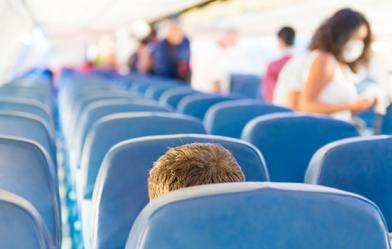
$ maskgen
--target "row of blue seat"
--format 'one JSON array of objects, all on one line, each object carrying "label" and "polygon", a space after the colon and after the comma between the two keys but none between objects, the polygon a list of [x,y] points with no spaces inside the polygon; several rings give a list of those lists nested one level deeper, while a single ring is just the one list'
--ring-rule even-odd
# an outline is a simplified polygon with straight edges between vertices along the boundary
[{"label": "row of blue seat", "polygon": [[[148,204],[136,220],[129,237],[126,248],[205,248],[325,248],[389,248],[385,222],[377,206],[372,202],[362,197],[333,189],[308,185],[248,183],[243,184],[225,184],[197,187],[176,191]],[[389,194],[391,190],[389,162],[390,156],[389,149],[392,142],[392,137],[381,136],[377,137],[347,139],[332,143],[319,150],[313,158],[307,177],[307,182],[340,188],[361,194],[377,203],[388,220],[390,213],[390,201]]]},{"label": "row of blue seat", "polygon": [[[112,102],[115,100],[108,100],[101,96],[97,98],[90,104],[84,104],[96,94],[92,90],[103,88],[106,95],[109,91],[108,87],[94,83],[94,87],[89,87],[89,97],[84,99],[80,93],[83,93],[82,87],[78,87],[73,90],[72,86],[63,92],[62,101],[64,107],[73,106],[66,101],[73,102],[72,98],[78,100],[78,107],[75,108],[74,117],[69,117],[72,123],[77,123],[82,124],[76,133],[83,136],[76,136],[76,148],[84,147],[79,151],[77,149],[76,153],[80,153],[83,157],[75,156],[70,158],[76,158],[71,161],[71,168],[79,166],[73,164],[80,164],[82,177],[87,177],[87,180],[82,180],[82,191],[77,192],[84,192],[86,200],[91,199],[91,197],[95,183],[95,179],[102,162],[104,156],[111,146],[125,139],[140,136],[163,134],[186,133],[205,133],[205,130],[201,122],[191,118],[177,114],[148,113],[140,114],[129,113],[104,116],[110,113],[136,111],[152,111],[161,111],[171,112],[170,108],[166,106],[159,107],[157,103],[153,104],[150,100],[148,105],[140,105],[144,101],[133,96],[125,100],[118,99],[115,101],[127,101],[124,103]],[[75,150],[75,142],[70,142],[69,151]],[[79,97],[72,97],[73,91],[81,91],[76,94]],[[66,116],[66,108],[62,109],[62,116]],[[90,136],[87,135],[90,126],[92,129]],[[108,132],[110,128],[114,128],[116,132]],[[83,127],[85,122],[88,127]],[[88,213],[81,218],[88,216]],[[119,135],[116,137],[117,130]],[[106,141],[102,144],[100,141]]]},{"label": "row of blue seat", "polygon": [[[98,178],[92,186],[93,195],[83,200],[92,199],[93,215],[88,207],[82,218],[91,231],[92,248],[123,248],[135,219],[143,208],[148,204],[146,176],[154,161],[171,147],[193,142],[209,142],[220,143],[230,150],[243,168],[247,181],[269,181],[267,166],[272,180],[281,173],[296,177],[301,181],[314,151],[331,141],[346,137],[357,136],[356,130],[349,124],[321,117],[294,114],[276,107],[280,113],[249,120],[268,111],[241,116],[252,104],[260,108],[268,106],[246,100],[234,101],[230,98],[207,95],[207,104],[202,104],[202,112],[207,113],[204,123],[213,115],[208,113],[219,110],[218,106],[235,108],[237,104],[244,107],[235,114],[241,122],[237,125],[232,121],[237,130],[243,130],[241,137],[255,144],[261,151],[248,143],[236,139],[206,135],[184,135],[144,136],[180,133],[206,133],[202,123],[196,119],[172,113],[175,107],[168,107],[161,98],[171,91],[178,90],[196,93],[175,83],[164,90],[159,98],[159,104],[144,97],[157,98],[147,86],[144,94],[129,93],[127,84],[108,85],[105,80],[76,75],[70,79],[71,84],[63,89],[72,94],[61,95],[63,128],[65,135],[66,152],[73,149],[75,144],[81,144],[81,162],[93,163],[96,155],[102,158],[102,165],[96,162]],[[313,232],[319,228],[319,223],[328,224],[328,240],[302,233],[300,238],[296,232],[286,243],[303,243],[302,248],[314,248],[317,240],[319,248],[333,247],[358,248],[373,246],[372,248],[388,248],[384,220],[377,207],[363,198],[329,189],[300,185],[293,185],[246,183],[239,185],[206,186],[173,193],[158,202],[149,204],[137,220],[128,240],[127,248],[175,248],[167,231],[182,235],[176,240],[179,248],[193,248],[198,247],[215,248],[219,245],[226,248],[264,244],[267,248],[275,247],[288,223],[297,232],[299,224],[305,224]],[[2,157],[0,188],[10,192],[0,192],[0,215],[4,215],[1,224],[9,230],[1,229],[2,244],[7,248],[59,248],[61,241],[60,209],[56,171],[56,150],[54,143],[52,93],[44,78],[30,76],[26,78],[22,77],[4,87],[6,93],[12,93],[13,97],[4,98],[4,113],[1,113],[0,142]],[[388,149],[392,139],[388,137],[358,138],[337,141],[322,148],[313,156],[306,177],[308,183],[326,185],[358,193],[375,202],[381,209],[389,223],[391,217],[388,196],[390,175],[388,169]],[[192,239],[212,232],[221,227],[234,227],[220,236],[213,236],[216,240],[203,240],[204,244]],[[231,206],[236,213],[230,212],[230,222],[206,222],[217,219]],[[171,218],[174,212],[179,220],[176,226],[167,227],[163,221]],[[355,220],[362,227],[361,231],[349,229]],[[102,141],[110,141],[108,147],[93,148]],[[336,224],[344,219],[348,226],[340,226],[341,230],[336,230]],[[112,101],[127,106],[127,111],[112,105]],[[295,212],[297,221],[290,217],[281,218],[281,214],[291,214]],[[277,174],[270,169],[281,165],[283,171]],[[320,214],[330,211],[329,219],[320,219]],[[224,126],[224,118],[229,115],[224,113],[217,119]],[[200,212],[181,213],[177,210],[204,210]],[[257,222],[258,226],[251,227],[246,217]],[[221,104],[213,105],[209,97],[217,98]],[[88,81],[84,90],[77,78]],[[94,87],[102,92],[92,99]],[[187,220],[193,225],[184,230],[184,224]],[[241,202],[241,198],[248,200],[245,205],[232,204]],[[306,217],[311,217],[312,223],[302,223]],[[303,143],[292,147],[292,140]],[[266,229],[265,224],[273,224],[273,228]],[[227,234],[240,234],[244,239]],[[90,215],[91,224],[84,219]],[[78,124],[85,124],[87,128],[80,128]],[[279,206],[281,212],[272,213]],[[265,210],[256,214],[251,210]],[[258,234],[269,232],[269,237]],[[364,239],[355,241],[350,236]],[[136,113],[147,109],[149,113]],[[202,226],[209,229],[192,229]],[[266,211],[271,220],[267,222]],[[70,166],[77,168],[70,160]],[[201,208],[207,204],[208,210]],[[74,104],[68,105],[71,98]],[[91,123],[90,117],[97,120]],[[82,171],[83,176],[91,177]]]},{"label": "row of blue seat", "polygon": [[[373,167],[371,172],[367,168],[381,160],[385,163],[389,161],[387,154],[390,139],[383,137],[373,137],[369,139],[357,138],[343,140],[346,138],[359,136],[358,132],[352,125],[323,117],[292,114],[287,114],[290,110],[280,107],[269,106],[256,101],[248,100],[239,100],[235,101],[226,101],[214,105],[208,109],[204,122],[209,133],[220,135],[240,138],[253,144],[261,151],[267,164],[271,181],[292,182],[302,182],[310,159],[318,149],[331,142],[343,139],[335,144],[346,144],[345,154],[347,158],[336,156],[332,160],[341,160],[339,165],[344,169],[345,181],[340,180],[344,175],[336,175],[336,170],[326,169],[330,167],[338,167],[334,165],[321,167],[319,162],[314,167],[314,158],[308,172],[314,172],[314,168],[318,168],[317,172],[335,175],[338,179],[321,180],[320,176],[309,177],[310,173],[307,174],[306,182],[331,186],[362,194],[379,204],[390,223],[391,205],[387,199],[389,190],[386,186],[379,192],[375,187],[379,189],[379,184],[385,186],[391,177],[382,166]],[[355,173],[362,176],[358,179],[351,179],[358,184],[348,183],[356,167],[362,169],[360,173]],[[387,134],[389,113],[384,118],[382,131]],[[375,154],[369,145],[375,145],[379,145],[376,159],[371,157]],[[359,147],[365,158],[359,157],[354,146]],[[360,181],[367,175],[367,186],[361,186]],[[351,164],[353,168],[343,166],[353,161],[359,164]],[[283,114],[263,115],[277,112]],[[337,146],[332,142],[331,147]],[[321,152],[314,156],[317,158]],[[376,180],[382,180],[378,184]],[[381,173],[379,177],[374,176]],[[384,178],[380,179],[381,174]]]},{"label": "row of blue seat", "polygon": [[[139,96],[132,95],[126,99],[112,100],[96,98],[89,103],[89,98],[79,95],[80,87],[64,89],[63,102],[64,110],[62,114],[74,123],[81,124],[76,130],[69,133],[68,137],[73,137],[68,149],[81,155],[72,157],[70,168],[79,168],[79,179],[83,179],[79,185],[80,202],[84,204],[92,198],[92,203],[82,205],[82,221],[86,224],[85,235],[94,248],[110,248],[123,247],[130,229],[137,215],[148,202],[146,191],[146,176],[154,161],[170,147],[197,141],[216,142],[223,144],[234,154],[242,167],[248,181],[269,181],[266,165],[273,181],[290,181],[303,182],[306,169],[313,154],[324,145],[343,138],[358,136],[358,132],[352,125],[323,117],[294,114],[287,109],[270,106],[248,100],[236,100],[219,96],[203,95],[191,89],[171,83],[158,84],[154,82],[150,84],[146,83],[132,84],[129,90]],[[211,133],[226,132],[225,136],[241,137],[255,144],[263,152],[264,159],[256,148],[251,145],[238,140],[204,135],[173,135],[150,137],[142,136],[182,133],[205,133],[200,121],[175,114],[171,114],[168,105],[173,109],[181,110],[180,106],[190,103],[193,98],[197,104],[193,105],[192,111],[201,106],[195,117],[201,119],[205,116],[204,122],[207,127],[218,127],[206,129]],[[145,96],[158,101],[166,112],[154,113],[133,113],[146,110],[138,108],[141,102],[146,101]],[[104,92],[112,91],[111,87],[103,86],[93,82],[93,86],[86,86],[86,96],[95,96],[94,88]],[[74,99],[74,111],[70,110],[66,111],[67,102]],[[261,117],[251,120],[255,117],[274,112],[286,112]],[[127,91],[127,86],[123,86],[119,98]],[[149,105],[159,108],[157,104],[150,101]],[[94,212],[91,218],[91,208],[84,208],[92,205]],[[73,93],[79,96],[72,98]],[[216,102],[210,99],[219,99]],[[192,126],[200,128],[188,128]]]},{"label": "row of blue seat", "polygon": [[[104,156],[110,147],[121,141],[125,138],[137,137],[142,130],[144,135],[151,135],[167,133],[205,133],[204,128],[200,121],[178,114],[163,115],[163,112],[168,112],[172,111],[170,107],[162,107],[156,102],[140,97],[135,96],[124,91],[119,88],[114,89],[105,85],[101,85],[95,82],[94,87],[90,87],[88,92],[84,98],[83,93],[83,86],[74,88],[71,84],[60,93],[61,104],[60,106],[63,122],[66,126],[67,122],[80,124],[75,131],[71,133],[72,128],[63,128],[65,132],[65,143],[68,144],[68,153],[70,156],[70,161],[71,175],[74,175],[78,194],[82,195],[79,199],[79,203],[83,203],[82,199],[90,200],[93,190],[96,177]],[[70,110],[68,111],[73,114],[66,119],[67,107],[74,105],[76,111]],[[91,96],[95,96],[95,89],[105,93],[95,99]],[[140,112],[145,111],[154,112],[159,111],[159,113],[146,113],[137,115],[133,112]],[[110,100],[106,99],[106,96],[117,94],[117,98]],[[163,126],[166,131],[162,133],[162,128],[156,125],[157,123]],[[73,91],[78,91],[77,97],[73,97]],[[67,139],[67,134],[71,134],[72,139]],[[84,219],[91,215],[85,214]],[[89,129],[94,132],[88,134]],[[78,208],[84,210],[83,206]],[[103,144],[99,141],[105,141]],[[75,101],[75,105],[71,103]],[[77,136],[73,136],[74,132]]]},{"label": "row of blue seat", "polygon": [[[177,108],[178,112],[196,117],[202,120],[209,134],[240,138],[253,144],[263,153],[272,181],[291,182],[303,182],[305,172],[311,157],[317,149],[330,142],[344,138],[358,136],[359,134],[355,127],[347,123],[319,116],[299,115],[286,108],[265,104],[255,100],[239,99],[231,97],[224,97],[216,95],[202,94],[188,89],[188,95],[182,95]],[[184,91],[184,87],[174,87],[170,85],[151,84],[145,88],[145,95],[165,104],[165,100],[177,95],[176,90]],[[290,167],[287,166],[286,158],[290,158]],[[161,96],[154,95],[154,92],[160,92]]]},{"label": "row of blue seat", "polygon": [[220,248],[231,249],[244,248],[248,249],[275,248],[328,249],[332,248],[361,249],[369,248],[382,249],[390,248],[383,218],[377,207],[371,202],[357,195],[323,187],[298,184],[254,183],[234,183],[226,184],[198,186],[173,192],[149,203],[140,214],[133,227],[125,249],[180,249],[184,248],[191,249],[202,248],[213,249]]},{"label": "row of blue seat", "polygon": [[53,112],[54,110],[50,77],[40,71],[33,70],[0,87],[0,152],[1,156],[0,167],[0,227],[1,247],[13,249],[20,248],[60,248],[62,238],[60,200],[57,173],[57,166]]}]

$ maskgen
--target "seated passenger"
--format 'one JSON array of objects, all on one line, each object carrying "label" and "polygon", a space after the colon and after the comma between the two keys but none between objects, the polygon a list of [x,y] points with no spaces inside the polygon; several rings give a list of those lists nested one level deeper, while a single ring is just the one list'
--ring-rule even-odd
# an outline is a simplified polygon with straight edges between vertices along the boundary
[{"label": "seated passenger", "polygon": [[375,102],[375,98],[360,97],[355,86],[354,75],[360,65],[368,65],[370,54],[372,39],[372,33],[368,20],[360,13],[350,9],[344,9],[339,11],[321,25],[317,30],[313,38],[310,48],[312,52],[312,58],[308,68],[303,90],[300,96],[299,109],[304,112],[326,114],[347,121],[351,121],[352,115],[366,110],[372,107]]},{"label": "seated passenger", "polygon": [[262,87],[263,91],[262,92],[264,100],[268,103],[272,103],[273,99],[273,93],[280,73],[285,64],[291,59],[293,53],[292,48],[294,44],[295,38],[295,32],[293,28],[289,27],[284,27],[277,33],[279,46],[282,51],[281,57],[273,61],[268,65],[266,73],[262,82]]},{"label": "seated passenger", "polygon": [[199,185],[230,182],[241,182],[245,180],[244,175],[236,160],[231,153],[219,144],[197,143],[193,143],[170,149],[166,154],[161,157],[155,162],[148,179],[148,189],[150,200],[158,197],[169,192],[183,188]]}]

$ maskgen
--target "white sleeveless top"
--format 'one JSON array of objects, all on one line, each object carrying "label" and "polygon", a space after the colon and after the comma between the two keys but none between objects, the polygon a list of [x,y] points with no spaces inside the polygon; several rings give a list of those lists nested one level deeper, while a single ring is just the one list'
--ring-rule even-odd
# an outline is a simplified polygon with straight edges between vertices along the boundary
[{"label": "white sleeveless top", "polygon": [[[334,105],[343,104],[347,104],[352,102],[358,100],[359,95],[355,86],[354,74],[348,66],[343,67],[345,68],[340,67],[337,61],[336,62],[332,80],[326,84],[324,88],[320,93],[318,99],[322,103]],[[352,121],[352,113],[348,110],[331,114],[332,117],[346,121]],[[317,53],[318,52],[314,52],[313,59]]]}]

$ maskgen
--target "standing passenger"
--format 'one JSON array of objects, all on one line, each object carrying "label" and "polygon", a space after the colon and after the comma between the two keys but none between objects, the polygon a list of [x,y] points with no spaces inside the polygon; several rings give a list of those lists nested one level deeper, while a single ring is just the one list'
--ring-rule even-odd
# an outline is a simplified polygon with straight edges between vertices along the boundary
[{"label": "standing passenger", "polygon": [[280,73],[285,64],[291,59],[293,53],[292,49],[295,41],[295,32],[293,28],[289,27],[282,27],[277,34],[278,38],[279,47],[282,51],[282,56],[279,58],[273,61],[268,65],[267,70],[262,83],[262,92],[264,100],[268,103],[272,103],[274,90]]},{"label": "standing passenger", "polygon": [[360,65],[368,65],[372,40],[372,33],[369,23],[365,17],[360,13],[350,9],[342,9],[336,13],[322,24],[317,30],[313,38],[310,48],[312,52],[312,60],[308,68],[304,88],[301,94],[299,105],[301,111],[313,113],[327,114],[350,122],[353,114],[364,111],[372,107],[375,102],[374,98],[359,97],[355,84],[353,75]]},{"label": "standing passenger", "polygon": [[131,73],[136,73],[142,75],[146,75],[150,73],[152,65],[151,54],[150,50],[148,46],[149,42],[149,41],[150,40],[147,38],[140,40],[137,48],[134,54],[130,57],[129,62],[129,66]]},{"label": "standing passenger", "polygon": [[230,75],[238,62],[236,56],[236,46],[238,42],[239,37],[238,32],[234,29],[230,29],[218,40],[217,44],[215,56],[211,62],[215,64],[211,65],[210,72],[212,79],[212,85],[214,93],[229,94],[230,90]]},{"label": "standing passenger", "polygon": [[152,54],[153,62],[153,73],[158,76],[161,76],[181,80],[189,83],[191,74],[190,63],[190,42],[188,38],[184,36],[183,30],[180,25],[177,21],[172,21],[169,25],[168,30],[167,37],[163,40],[157,43],[154,49]]}]

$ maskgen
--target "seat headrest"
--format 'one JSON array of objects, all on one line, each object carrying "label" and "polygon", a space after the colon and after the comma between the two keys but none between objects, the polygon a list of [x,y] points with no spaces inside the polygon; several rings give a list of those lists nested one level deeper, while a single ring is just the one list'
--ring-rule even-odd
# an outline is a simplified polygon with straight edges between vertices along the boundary
[{"label": "seat headrest", "polygon": [[392,156],[391,150],[392,146],[392,136],[373,136],[371,137],[366,137],[350,138],[331,143],[318,150],[313,157],[308,168],[305,180],[309,183],[333,187],[359,194],[369,199],[377,204],[380,208],[388,223],[390,232],[392,229],[392,199],[390,198],[392,194],[391,181],[392,183],[392,170],[391,166]]},{"label": "seat headrest", "polygon": [[383,249],[390,248],[384,220],[378,208],[371,202],[357,195],[328,188],[301,184],[253,183],[231,183],[229,184],[207,185],[188,188],[172,192],[149,203],[139,216],[130,233],[126,248],[131,249],[178,249],[182,248],[193,249],[199,248],[212,249],[221,248],[230,249],[245,248],[249,249],[274,248],[328,249],[333,248],[358,249],[372,248]]},{"label": "seat headrest", "polygon": [[[110,246],[123,248],[125,244],[127,236],[135,219],[142,209],[148,203],[147,180],[148,174],[156,160],[164,154],[171,148],[190,143],[216,143],[220,144],[232,153],[241,167],[247,181],[268,181],[268,173],[262,156],[258,150],[253,146],[240,140],[216,136],[197,134],[180,134],[178,135],[170,135],[154,136],[132,139],[122,142],[113,147],[106,157],[102,165],[95,187],[93,201],[95,209],[94,218],[95,228],[93,238],[93,243],[97,249],[104,249]],[[111,211],[116,209],[116,213]]]}]

